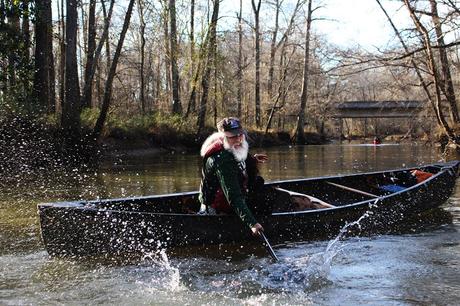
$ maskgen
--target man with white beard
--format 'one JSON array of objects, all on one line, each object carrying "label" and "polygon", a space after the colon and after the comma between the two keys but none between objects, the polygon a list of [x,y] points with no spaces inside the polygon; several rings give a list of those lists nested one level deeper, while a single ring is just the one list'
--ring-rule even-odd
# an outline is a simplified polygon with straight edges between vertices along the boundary
[{"label": "man with white beard", "polygon": [[227,214],[235,212],[241,219],[251,230],[254,235],[259,235],[263,228],[261,224],[257,222],[253,214],[248,206],[248,197],[251,187],[256,185],[257,163],[262,163],[267,161],[267,156],[263,154],[257,154],[253,156],[248,155],[248,143],[246,139],[246,134],[237,118],[231,117],[222,119],[217,125],[219,131],[209,136],[203,144],[200,152],[203,159],[202,179],[200,187],[200,193],[199,197],[202,207],[201,212],[213,214]]}]

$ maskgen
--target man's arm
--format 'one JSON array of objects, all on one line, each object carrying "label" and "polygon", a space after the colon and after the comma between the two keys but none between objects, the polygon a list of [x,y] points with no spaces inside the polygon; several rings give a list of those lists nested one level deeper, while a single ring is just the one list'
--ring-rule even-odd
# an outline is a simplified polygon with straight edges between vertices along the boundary
[{"label": "man's arm", "polygon": [[225,155],[231,153],[223,152],[215,157],[216,174],[228,203],[231,205],[235,212],[245,224],[252,228],[258,223],[249,209],[247,205],[238,180],[239,170],[236,162],[233,157],[229,158]]}]

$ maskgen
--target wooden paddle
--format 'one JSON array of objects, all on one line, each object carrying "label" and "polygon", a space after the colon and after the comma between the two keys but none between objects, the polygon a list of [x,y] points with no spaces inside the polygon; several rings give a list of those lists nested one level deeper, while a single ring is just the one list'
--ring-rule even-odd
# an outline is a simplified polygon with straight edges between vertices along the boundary
[{"label": "wooden paddle", "polygon": [[259,237],[260,236],[264,245],[272,258],[275,262],[278,262],[279,260],[272,247],[265,235],[261,230],[260,233]]}]

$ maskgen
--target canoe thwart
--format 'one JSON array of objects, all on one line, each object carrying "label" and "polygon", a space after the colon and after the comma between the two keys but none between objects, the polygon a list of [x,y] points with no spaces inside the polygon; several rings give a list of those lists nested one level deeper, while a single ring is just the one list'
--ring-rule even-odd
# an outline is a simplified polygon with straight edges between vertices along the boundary
[{"label": "canoe thwart", "polygon": [[346,190],[358,193],[371,197],[375,198],[379,198],[379,196],[374,194],[363,191],[353,188],[349,187],[339,184],[328,181],[326,183],[333,186]]}]

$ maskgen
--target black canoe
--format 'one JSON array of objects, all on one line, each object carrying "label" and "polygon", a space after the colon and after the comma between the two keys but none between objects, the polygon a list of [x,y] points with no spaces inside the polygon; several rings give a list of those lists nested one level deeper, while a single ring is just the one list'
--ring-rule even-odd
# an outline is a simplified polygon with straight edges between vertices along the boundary
[{"label": "black canoe", "polygon": [[[235,215],[203,215],[189,212],[186,208],[192,202],[197,203],[197,192],[130,198],[38,204],[42,236],[46,249],[51,256],[117,255],[148,252],[163,248],[240,242],[255,239],[250,232]],[[268,183],[266,185],[311,195],[336,206],[332,208],[301,211],[276,212],[265,216],[258,216],[258,220],[264,227],[266,235],[274,243],[310,240],[329,237],[337,234],[346,224],[357,220],[364,215],[359,225],[359,231],[372,232],[390,227],[426,211],[434,209],[446,201],[453,191],[459,166],[458,160],[452,162],[429,165],[416,168],[434,175],[421,182],[405,187],[401,191],[393,192],[384,191],[377,186],[399,179],[396,183],[401,186],[408,185],[401,177],[406,177],[411,169],[402,169],[368,173],[281,181]]]}]

